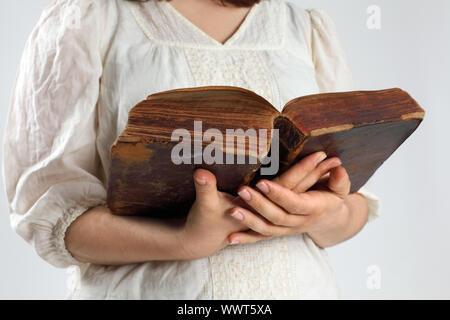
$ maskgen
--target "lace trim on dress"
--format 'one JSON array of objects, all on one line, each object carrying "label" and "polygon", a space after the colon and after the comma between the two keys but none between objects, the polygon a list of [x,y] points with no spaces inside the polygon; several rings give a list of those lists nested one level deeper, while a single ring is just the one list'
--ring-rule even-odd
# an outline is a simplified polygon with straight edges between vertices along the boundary
[{"label": "lace trim on dress", "polygon": [[66,232],[69,226],[80,216],[85,212],[91,208],[104,204],[104,202],[101,203],[97,202],[91,202],[93,203],[88,203],[81,206],[76,206],[66,209],[62,216],[58,220],[54,228],[53,227],[52,238],[53,246],[55,247],[60,257],[67,265],[72,266],[78,266],[82,264],[81,262],[77,261],[67,249],[65,243],[65,238]]},{"label": "lace trim on dress", "polygon": [[[296,297],[296,288],[292,273],[289,248],[285,238],[279,238],[247,245],[228,247],[209,257],[209,263],[212,282],[212,294],[214,299],[288,299]],[[185,54],[196,86],[213,85],[231,85],[249,89],[260,95],[273,104],[274,94],[266,68],[258,51],[219,51],[185,48]]]},{"label": "lace trim on dress", "polygon": [[209,258],[211,267],[213,284],[213,299],[281,299],[293,299],[297,296],[295,282],[291,273],[291,263],[289,250],[285,238],[276,238],[251,244],[231,246],[225,248]]},{"label": "lace trim on dress", "polygon": [[140,27],[149,40],[158,45],[174,46],[197,49],[220,50],[277,50],[284,47],[286,34],[286,14],[287,8],[282,1],[274,0],[264,0],[252,8],[242,24],[234,34],[223,44],[217,41],[205,33],[182,15],[168,3],[156,1],[138,2],[127,2],[133,16]]},{"label": "lace trim on dress", "polygon": [[273,104],[273,91],[263,62],[258,52],[226,51],[216,51],[193,49],[185,49],[185,54],[191,71],[195,81],[195,86],[200,86],[223,85],[227,86],[231,85],[248,89],[253,91],[266,99]]}]

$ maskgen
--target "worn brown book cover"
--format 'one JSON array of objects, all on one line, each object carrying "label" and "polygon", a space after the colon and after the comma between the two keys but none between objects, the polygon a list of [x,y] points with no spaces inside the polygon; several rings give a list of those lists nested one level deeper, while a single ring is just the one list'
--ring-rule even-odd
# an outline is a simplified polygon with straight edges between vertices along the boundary
[{"label": "worn brown book cover", "polygon": [[151,95],[130,110],[127,126],[111,148],[111,163],[108,181],[107,205],[114,214],[141,214],[150,216],[172,218],[185,216],[196,197],[192,175],[196,168],[206,168],[216,175],[219,190],[234,194],[241,185],[253,183],[260,178],[272,178],[309,154],[319,151],[325,151],[329,157],[338,156],[349,174],[352,186],[350,192],[357,192],[384,162],[416,129],[424,118],[424,111],[410,95],[401,89],[396,89],[319,94],[301,97],[288,102],[280,114],[268,101],[250,91],[234,87],[203,87],[168,91]]}]

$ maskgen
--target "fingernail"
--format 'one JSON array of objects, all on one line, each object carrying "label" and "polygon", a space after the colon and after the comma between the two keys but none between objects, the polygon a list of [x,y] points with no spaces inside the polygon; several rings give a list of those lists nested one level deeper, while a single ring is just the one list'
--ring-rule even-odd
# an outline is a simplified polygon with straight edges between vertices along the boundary
[{"label": "fingernail", "polygon": [[243,216],[242,212],[241,212],[238,210],[235,211],[230,215],[234,218],[238,220],[243,220],[244,216]]},{"label": "fingernail", "polygon": [[264,193],[268,193],[270,192],[269,185],[268,187],[267,183],[261,181],[256,184],[256,187]]},{"label": "fingernail", "polygon": [[244,189],[238,193],[239,196],[246,201],[247,201],[251,200],[251,196],[249,192],[245,189]]},{"label": "fingernail", "polygon": [[206,185],[206,181],[204,180],[199,179],[195,179],[196,183],[200,185]]},{"label": "fingernail", "polygon": [[233,239],[230,243],[231,245],[235,245],[240,243],[241,242],[237,239]]},{"label": "fingernail", "polygon": [[337,167],[341,165],[342,163],[339,159],[335,159],[337,160],[334,160],[327,164],[327,168],[330,169],[336,168]]},{"label": "fingernail", "polygon": [[316,164],[316,166],[325,159],[327,158],[327,154],[324,152],[319,152],[321,153],[317,156],[315,164]]}]

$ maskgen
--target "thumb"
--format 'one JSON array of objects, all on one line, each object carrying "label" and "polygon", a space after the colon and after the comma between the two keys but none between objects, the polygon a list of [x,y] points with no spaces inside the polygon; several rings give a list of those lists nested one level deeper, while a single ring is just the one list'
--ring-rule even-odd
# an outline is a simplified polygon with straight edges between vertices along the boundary
[{"label": "thumb", "polygon": [[219,195],[217,188],[217,184],[215,176],[210,171],[203,169],[197,169],[194,173],[194,179],[196,194],[196,201],[199,204],[213,204],[218,199]]},{"label": "thumb", "polygon": [[333,168],[334,169],[330,170],[330,174],[328,183],[328,187],[329,189],[340,197],[343,198],[349,194],[351,187],[351,183],[348,175],[346,169],[341,166]]}]

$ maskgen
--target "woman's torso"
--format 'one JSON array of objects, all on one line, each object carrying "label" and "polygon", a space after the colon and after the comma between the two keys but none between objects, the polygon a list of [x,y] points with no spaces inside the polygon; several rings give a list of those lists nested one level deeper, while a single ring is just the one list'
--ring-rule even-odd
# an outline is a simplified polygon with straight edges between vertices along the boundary
[{"label": "woman's torso", "polygon": [[[280,110],[286,102],[297,97],[318,92],[314,67],[296,10],[300,10],[281,1],[267,0],[253,7],[238,31],[223,45],[206,35],[182,16],[166,2],[151,1],[144,3],[115,0],[113,5],[108,5],[104,30],[103,70],[98,105],[98,121],[97,146],[100,157],[101,175],[106,186],[109,167],[109,150],[116,138],[125,127],[129,109],[150,94],[171,89],[212,85],[225,85],[242,87],[253,91],[265,98]],[[72,280],[70,298],[185,299],[275,299],[332,298],[337,296],[335,281],[328,263],[326,252],[317,247],[307,235],[298,235],[269,240],[253,244],[227,247],[210,257],[192,261],[166,262],[152,262],[123,266],[100,266],[87,264],[75,270]]]}]

